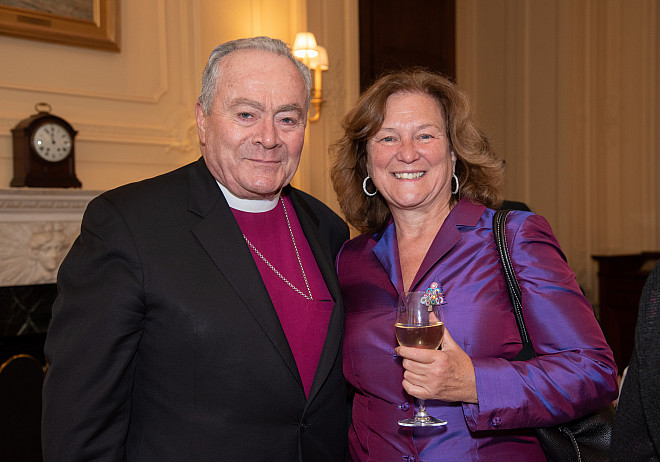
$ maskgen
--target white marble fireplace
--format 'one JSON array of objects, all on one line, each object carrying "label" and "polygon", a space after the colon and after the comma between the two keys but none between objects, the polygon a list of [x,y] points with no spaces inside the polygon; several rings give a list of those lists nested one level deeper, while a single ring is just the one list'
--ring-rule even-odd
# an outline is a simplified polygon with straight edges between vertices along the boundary
[{"label": "white marble fireplace", "polygon": [[[44,349],[53,304],[57,296],[56,273],[62,260],[79,233],[82,215],[89,201],[100,192],[94,191],[55,189],[12,188],[0,190],[0,367],[4,400],[2,402],[3,444],[0,450],[0,460],[41,460],[39,448],[41,403],[39,396],[44,372],[48,366]],[[20,441],[18,445],[8,444],[15,440]],[[26,375],[26,366],[31,368]]]},{"label": "white marble fireplace", "polygon": [[12,189],[0,189],[0,287],[54,283],[59,265],[79,233],[82,215],[89,201],[101,192],[69,189],[50,189],[14,188]]}]

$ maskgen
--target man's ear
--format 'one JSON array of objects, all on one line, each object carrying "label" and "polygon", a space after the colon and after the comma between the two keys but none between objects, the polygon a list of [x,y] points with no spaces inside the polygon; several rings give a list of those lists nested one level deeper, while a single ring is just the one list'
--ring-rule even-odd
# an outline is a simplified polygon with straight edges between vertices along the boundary
[{"label": "man's ear", "polygon": [[197,102],[195,107],[197,128],[200,145],[205,146],[205,127],[206,115],[199,102]]}]

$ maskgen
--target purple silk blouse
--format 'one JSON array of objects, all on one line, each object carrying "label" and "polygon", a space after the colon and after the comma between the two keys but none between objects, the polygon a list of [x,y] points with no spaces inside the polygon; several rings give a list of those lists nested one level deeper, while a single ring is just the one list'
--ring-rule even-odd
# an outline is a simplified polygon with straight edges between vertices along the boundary
[{"label": "purple silk blouse", "polygon": [[403,367],[394,350],[397,345],[394,330],[395,309],[399,293],[403,291],[395,228],[391,221],[382,233],[360,236],[347,242],[338,256],[337,265],[346,314],[344,349],[344,374],[355,389],[349,447],[352,460],[382,462],[417,462],[478,460],[483,461],[541,461],[545,459],[532,427],[547,426],[568,421],[605,405],[617,396],[616,368],[611,351],[594,316],[592,308],[582,293],[549,225],[543,217],[527,212],[512,212],[507,221],[507,241],[522,292],[524,318],[538,358],[527,361],[511,361],[522,346],[492,234],[493,210],[463,199],[452,210],[439,231],[412,284],[413,290],[426,290],[433,281],[441,286],[445,299],[443,307],[446,327],[454,339],[473,360],[479,405],[426,400],[429,414],[449,421],[445,427],[411,429],[398,426],[397,420],[414,415],[415,401],[402,388]]}]

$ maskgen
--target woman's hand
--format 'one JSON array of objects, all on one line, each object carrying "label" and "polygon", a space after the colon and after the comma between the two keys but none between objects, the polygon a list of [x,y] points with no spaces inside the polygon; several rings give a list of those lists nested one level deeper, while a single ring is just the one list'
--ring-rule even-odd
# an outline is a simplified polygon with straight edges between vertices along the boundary
[{"label": "woman's hand", "polygon": [[431,350],[400,346],[396,348],[396,353],[403,358],[404,375],[403,386],[409,395],[422,399],[436,399],[453,402],[478,403],[474,367],[470,358],[454,341],[446,328],[445,330],[441,350]]}]

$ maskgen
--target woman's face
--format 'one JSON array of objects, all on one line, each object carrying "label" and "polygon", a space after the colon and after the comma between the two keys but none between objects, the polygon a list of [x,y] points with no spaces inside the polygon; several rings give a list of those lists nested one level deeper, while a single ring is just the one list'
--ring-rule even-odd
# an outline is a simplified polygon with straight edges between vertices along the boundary
[{"label": "woman's face", "polygon": [[445,122],[440,106],[432,96],[421,93],[395,93],[389,97],[386,104],[385,117],[381,128],[369,141],[367,147],[367,169],[375,185],[388,204],[393,214],[402,210],[432,211],[448,207],[451,194],[451,178],[456,158],[450,151],[449,142],[446,135]]}]

